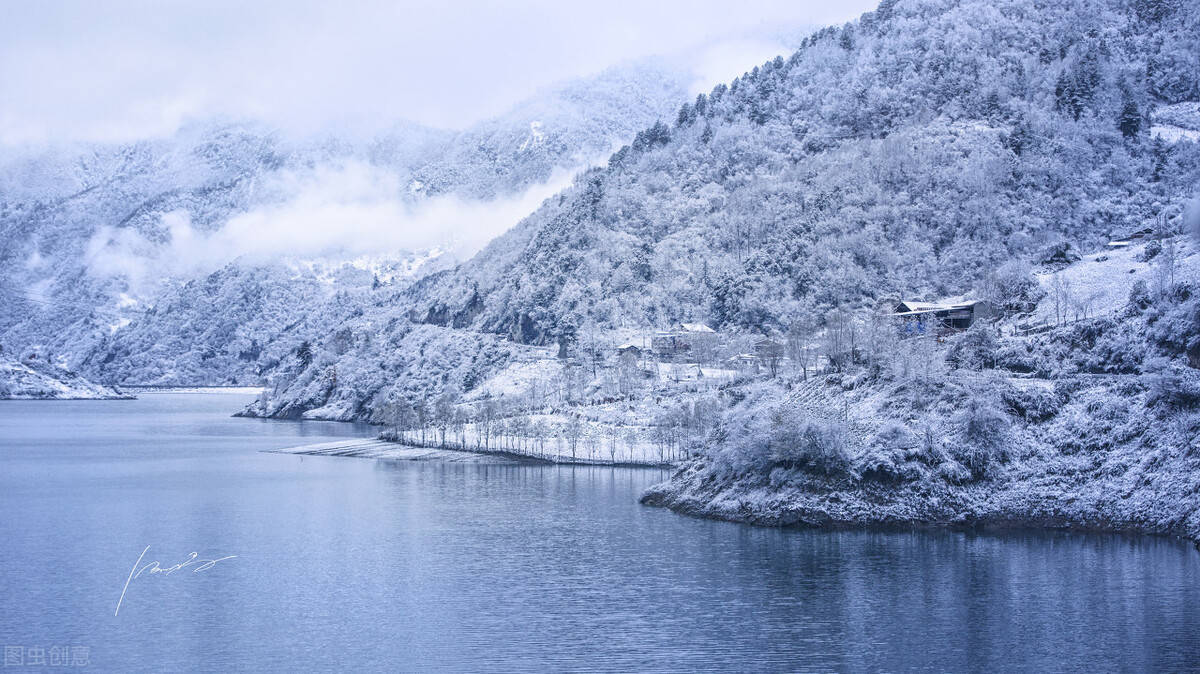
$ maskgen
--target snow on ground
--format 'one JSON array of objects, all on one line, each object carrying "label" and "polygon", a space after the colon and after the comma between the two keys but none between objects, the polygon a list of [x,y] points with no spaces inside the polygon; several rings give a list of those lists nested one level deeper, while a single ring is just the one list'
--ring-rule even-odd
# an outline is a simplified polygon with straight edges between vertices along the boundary
[{"label": "snow on ground", "polygon": [[414,461],[432,461],[449,463],[496,464],[516,464],[519,460],[500,455],[416,447],[375,439],[369,440],[345,440],[273,450],[265,450],[270,453],[367,458]]},{"label": "snow on ground", "polygon": [[562,367],[559,361],[553,357],[549,349],[531,349],[520,358],[510,363],[492,375],[466,397],[467,402],[490,398],[499,398],[523,395],[534,388],[545,385],[557,377]]},{"label": "snow on ground", "polygon": [[[1044,270],[1034,275],[1047,294],[1026,324],[1030,326],[1052,325],[1056,323],[1103,315],[1122,309],[1126,304],[1133,285],[1141,279],[1153,290],[1157,281],[1156,275],[1162,272],[1165,253],[1161,253],[1148,261],[1144,258],[1149,241],[1137,241],[1125,246],[1111,247],[1083,256],[1081,260],[1060,270]],[[1195,244],[1183,236],[1176,236],[1172,241],[1175,247],[1175,282],[1200,282],[1200,257]],[[1056,279],[1060,279],[1066,295],[1058,308],[1059,317],[1056,318],[1055,293]]]},{"label": "snow on ground", "polygon": [[1196,142],[1200,140],[1200,102],[1186,102],[1177,104],[1158,107],[1152,114],[1151,119],[1152,124],[1150,130],[1152,136],[1171,143],[1186,141]]},{"label": "snow on ground", "polygon": [[1169,125],[1191,129],[1200,129],[1200,102],[1190,101],[1169,105],[1161,106],[1155,109],[1151,116],[1152,124]]},{"label": "snow on ground", "polygon": [[118,399],[131,397],[115,389],[93,383],[72,372],[47,364],[29,364],[7,359],[0,359],[0,399],[57,399],[61,400],[96,399]]},{"label": "snow on ground", "polygon": [[657,381],[662,384],[682,384],[690,390],[699,390],[713,388],[732,381],[742,375],[738,370],[716,367],[694,363],[654,362],[649,364],[651,368],[656,369]]},{"label": "snow on ground", "polygon": [[1183,141],[1195,142],[1200,141],[1200,131],[1178,127],[1170,125],[1154,125],[1150,130],[1153,137],[1160,138],[1165,141],[1171,143],[1175,143]]},{"label": "snow on ground", "polygon": [[530,121],[530,135],[519,147],[518,151],[523,152],[529,149],[538,147],[544,142],[545,134],[542,130],[543,125],[540,120]]}]

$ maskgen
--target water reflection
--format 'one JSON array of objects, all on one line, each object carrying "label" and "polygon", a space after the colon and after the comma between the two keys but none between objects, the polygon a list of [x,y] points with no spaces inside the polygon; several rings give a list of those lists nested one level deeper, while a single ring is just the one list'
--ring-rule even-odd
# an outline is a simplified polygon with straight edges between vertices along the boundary
[{"label": "water reflection", "polygon": [[[0,616],[0,641],[19,644],[80,643],[92,645],[92,664],[102,670],[257,669],[518,670],[545,669],[676,670],[1181,670],[1200,663],[1200,554],[1178,541],[1101,535],[832,532],[763,529],[687,518],[636,503],[642,489],[666,476],[664,471],[518,464],[411,463],[264,454],[256,450],[372,432],[369,428],[227,419],[237,400],[152,396],[134,403],[0,408],[0,586],[7,604]],[[138,585],[113,621],[111,612],[131,563],[148,543],[167,556],[180,551],[239,555],[226,566],[177,582]]]}]

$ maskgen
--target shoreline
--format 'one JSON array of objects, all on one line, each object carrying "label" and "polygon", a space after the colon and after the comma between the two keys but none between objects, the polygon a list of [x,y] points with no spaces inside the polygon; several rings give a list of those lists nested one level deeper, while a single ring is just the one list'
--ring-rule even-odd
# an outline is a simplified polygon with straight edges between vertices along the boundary
[{"label": "shoreline", "polygon": [[123,385],[121,389],[133,391],[144,394],[159,394],[192,393],[200,394],[209,393],[231,393],[258,394],[262,392],[262,387],[244,386],[159,386]]},{"label": "shoreline", "polygon": [[913,521],[903,522],[830,520],[821,523],[794,521],[776,523],[746,519],[732,515],[664,504],[644,494],[639,500],[642,505],[667,509],[676,515],[704,520],[725,522],[767,528],[817,530],[833,532],[840,531],[861,531],[887,533],[943,531],[982,534],[992,534],[1004,532],[1110,534],[1133,538],[1150,537],[1174,540],[1192,547],[1200,554],[1200,538],[1194,538],[1186,534],[1148,530],[1129,525],[1099,524],[1082,524],[1069,519],[1027,518],[988,519],[965,522],[943,521]]},{"label": "shoreline", "polygon": [[15,402],[57,402],[80,401],[109,401],[136,400],[138,396],[132,395],[112,395],[110,396],[82,396],[74,397],[70,396],[62,397],[28,396],[8,396],[0,397],[0,402],[12,401]]},{"label": "shoreline", "polygon": [[683,516],[777,528],[900,531],[927,530],[974,531],[980,532],[1015,530],[1103,533],[1174,538],[1191,544],[1200,553],[1200,531],[1181,521],[1171,522],[1140,521],[1116,512],[1105,514],[1101,505],[1074,499],[1034,498],[1019,502],[1013,501],[1012,485],[977,484],[966,487],[920,490],[885,486],[843,489],[837,485],[814,480],[808,484],[783,487],[737,479],[718,481],[694,464],[682,468],[665,481],[652,486],[639,497],[639,504],[665,508]]},{"label": "shoreline", "polygon": [[363,438],[262,451],[267,453],[413,461],[440,461],[452,463],[482,463],[590,466],[668,470],[673,466],[622,462],[607,462],[585,459],[561,460],[557,458],[519,453],[504,450],[466,449],[417,445],[378,438]]}]

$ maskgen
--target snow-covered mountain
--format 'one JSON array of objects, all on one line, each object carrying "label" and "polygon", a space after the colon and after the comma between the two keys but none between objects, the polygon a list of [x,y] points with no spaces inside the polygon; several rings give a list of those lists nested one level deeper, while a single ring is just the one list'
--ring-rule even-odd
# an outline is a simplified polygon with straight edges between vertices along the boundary
[{"label": "snow-covered mountain", "polygon": [[73,372],[36,358],[19,361],[0,353],[0,400],[67,400],[118,399],[133,398],[118,389],[93,383]]},{"label": "snow-covered mountain", "polygon": [[[389,284],[398,284],[436,269],[515,223],[580,168],[677,106],[691,82],[687,73],[642,62],[548,90],[501,116],[456,133],[401,123],[384,135],[367,139],[293,139],[255,123],[194,123],[170,137],[117,146],[72,146],[10,154],[0,164],[0,320],[0,342],[15,351],[42,351],[105,380],[188,384],[240,382],[256,377],[263,365],[247,356],[277,336],[263,324],[291,325],[329,297],[366,292],[379,284],[375,274],[363,274],[355,261],[368,257],[388,268]],[[326,271],[289,270],[281,258],[310,262]],[[229,312],[215,322],[220,306],[204,302],[220,301]],[[436,250],[445,253],[435,265],[425,264]],[[476,232],[473,237],[450,236],[455,230]]]},{"label": "snow-covered mountain", "polygon": [[[1165,4],[1162,12],[1121,0],[1045,5],[1023,0],[990,3],[886,2],[854,23],[816,33],[788,59],[774,59],[686,104],[665,122],[646,127],[628,144],[459,268],[423,279],[395,303],[392,323],[398,336],[420,324],[499,335],[527,345],[573,342],[585,326],[654,328],[689,319],[732,330],[776,333],[809,316],[820,322],[830,310],[868,307],[885,297],[940,297],[968,292],[1002,264],[1065,241],[1087,248],[1163,219],[1177,223],[1184,202],[1200,182],[1200,153],[1195,142],[1168,142],[1151,134],[1148,118],[1163,108],[1200,98],[1195,85],[1200,52],[1187,36],[1200,15],[1190,3]],[[370,384],[342,376],[345,394],[380,401],[404,380],[367,374]],[[333,358],[346,371],[383,358],[375,346]]]},{"label": "snow-covered mountain", "polygon": [[[1026,0],[888,0],[855,22],[815,33],[791,57],[772,60],[680,107],[667,123],[656,123],[467,262],[413,283],[390,303],[348,323],[350,349],[318,343],[280,366],[268,392],[245,414],[386,422],[406,438],[451,428],[472,439],[497,432],[509,448],[574,443],[583,427],[595,448],[635,458],[649,445],[691,454],[687,467],[647,501],[709,516],[769,523],[1037,523],[1156,531],[1200,538],[1193,431],[1200,422],[1200,259],[1185,233],[1200,228],[1200,205],[1186,206],[1200,187],[1200,145],[1185,132],[1200,92],[1200,6],[1167,0],[1084,0],[1067,4]],[[900,300],[982,299],[996,309],[995,320],[943,338],[901,339],[888,308]],[[626,356],[655,333],[683,321],[717,330],[718,347],[681,363],[669,356]],[[792,364],[780,373],[774,365],[747,374],[738,364],[781,360]]]}]

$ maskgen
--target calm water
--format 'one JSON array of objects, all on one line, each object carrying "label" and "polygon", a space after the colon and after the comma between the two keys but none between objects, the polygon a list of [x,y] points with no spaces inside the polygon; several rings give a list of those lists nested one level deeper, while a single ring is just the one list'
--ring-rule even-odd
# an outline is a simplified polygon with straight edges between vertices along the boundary
[{"label": "calm water", "polygon": [[[349,425],[228,419],[249,397],[229,394],[156,394],[131,402],[2,402],[0,411],[0,644],[26,647],[87,646],[91,668],[104,671],[245,670],[446,670],[617,669],[1041,671],[1179,670],[1200,667],[1200,554],[1180,541],[1083,535],[994,535],[778,531],[691,519],[636,504],[638,493],[662,474],[643,470],[530,466],[399,463],[267,454],[258,451],[372,433]],[[168,566],[196,550],[203,557],[237,556],[200,573],[145,576],[131,580],[118,616],[113,613],[132,566],[148,544],[147,558]]]}]

